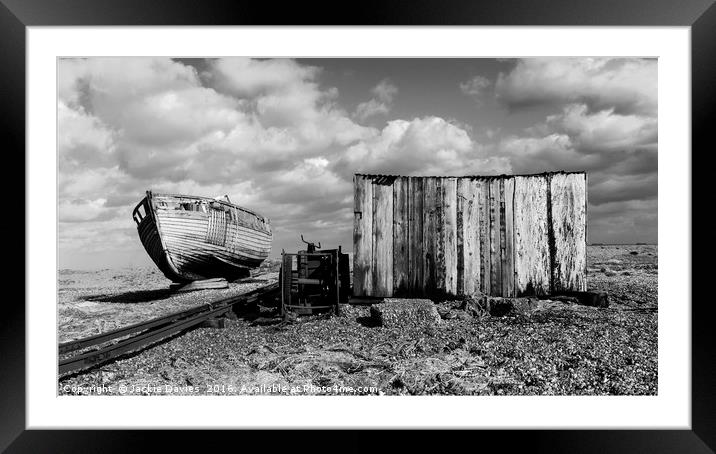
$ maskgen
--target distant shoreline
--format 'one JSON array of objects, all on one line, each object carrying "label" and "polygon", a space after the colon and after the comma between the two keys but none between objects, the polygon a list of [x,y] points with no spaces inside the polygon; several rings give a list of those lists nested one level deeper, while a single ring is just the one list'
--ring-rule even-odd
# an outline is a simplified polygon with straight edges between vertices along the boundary
[{"label": "distant shoreline", "polygon": [[[74,272],[90,273],[94,272],[111,271],[126,269],[139,270],[143,269],[157,271],[155,267],[148,265],[133,266],[125,266],[114,268],[57,268],[58,275],[59,274]],[[588,246],[658,246],[658,243],[589,243]],[[280,260],[280,256],[276,257],[268,257],[268,261],[274,261]]]}]

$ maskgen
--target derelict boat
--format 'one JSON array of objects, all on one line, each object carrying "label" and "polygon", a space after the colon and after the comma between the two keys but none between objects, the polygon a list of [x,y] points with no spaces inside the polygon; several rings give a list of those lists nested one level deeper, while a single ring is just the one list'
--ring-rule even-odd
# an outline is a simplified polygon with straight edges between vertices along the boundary
[{"label": "derelict boat", "polygon": [[230,203],[227,195],[225,200],[194,196],[173,194],[157,194],[147,190],[146,197],[133,209],[133,218],[136,223],[142,244],[154,262],[167,278],[178,283],[221,277],[231,280],[249,276],[249,269],[257,267],[267,258],[271,248],[272,234],[269,219],[245,208]]}]

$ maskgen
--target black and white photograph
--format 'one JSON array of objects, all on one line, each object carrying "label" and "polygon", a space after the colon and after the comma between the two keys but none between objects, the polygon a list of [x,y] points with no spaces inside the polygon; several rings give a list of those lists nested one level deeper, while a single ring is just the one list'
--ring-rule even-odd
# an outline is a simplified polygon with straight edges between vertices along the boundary
[{"label": "black and white photograph", "polygon": [[658,396],[658,59],[653,57],[401,58],[321,58],[92,56],[57,58],[57,295],[58,395],[63,396],[347,396]]}]

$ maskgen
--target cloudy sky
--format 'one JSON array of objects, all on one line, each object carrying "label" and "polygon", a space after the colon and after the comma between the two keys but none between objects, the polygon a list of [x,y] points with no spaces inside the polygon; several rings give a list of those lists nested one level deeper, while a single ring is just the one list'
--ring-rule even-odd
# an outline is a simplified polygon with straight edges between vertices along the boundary
[{"label": "cloudy sky", "polygon": [[59,241],[60,267],[90,269],[152,264],[140,243],[130,211],[148,189],[208,196],[230,195],[231,200],[270,217],[274,233],[273,256],[301,248],[300,233],[325,245],[352,249],[352,173],[367,172],[412,175],[481,175],[568,170],[589,171],[589,242],[657,242],[657,61],[640,59],[565,58],[527,59],[305,59],[293,60],[126,58],[63,59],[59,61],[58,139],[59,143]]}]

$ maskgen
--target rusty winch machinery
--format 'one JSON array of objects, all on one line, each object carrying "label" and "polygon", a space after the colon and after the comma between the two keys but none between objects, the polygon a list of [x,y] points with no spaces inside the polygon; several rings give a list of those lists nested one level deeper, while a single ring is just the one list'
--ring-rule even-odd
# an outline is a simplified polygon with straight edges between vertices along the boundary
[{"label": "rusty winch machinery", "polygon": [[339,304],[347,303],[350,292],[350,281],[349,258],[348,254],[343,253],[340,246],[336,249],[321,249],[320,243],[316,244],[305,240],[301,234],[301,239],[307,246],[305,250],[294,253],[287,253],[283,250],[279,282],[281,293],[281,314],[285,316],[289,313],[304,315],[332,312],[337,313]]}]

